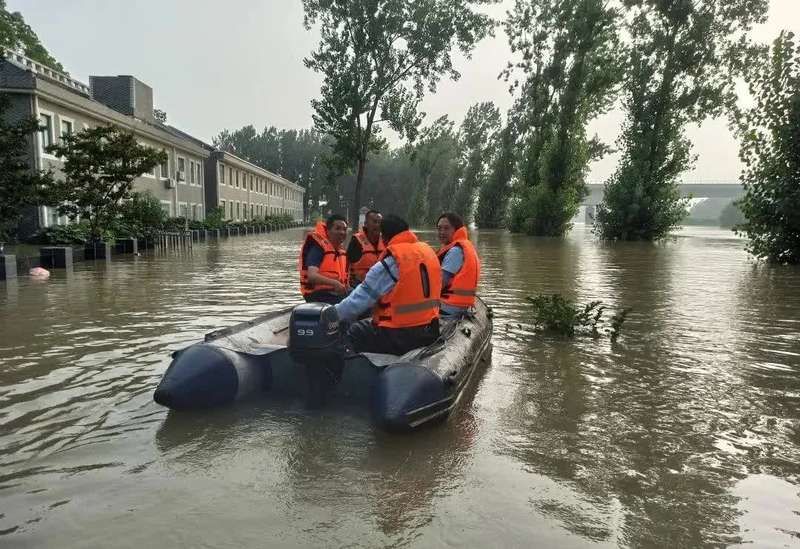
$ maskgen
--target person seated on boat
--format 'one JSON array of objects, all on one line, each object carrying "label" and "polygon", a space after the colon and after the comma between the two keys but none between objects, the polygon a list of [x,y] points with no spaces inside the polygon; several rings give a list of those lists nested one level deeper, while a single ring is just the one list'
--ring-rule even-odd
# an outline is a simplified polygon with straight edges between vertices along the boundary
[{"label": "person seated on boat", "polygon": [[376,210],[368,210],[365,215],[364,225],[362,229],[354,234],[347,248],[347,256],[350,267],[350,283],[353,287],[362,282],[370,268],[377,262],[378,258],[385,248],[381,233],[381,226],[382,214]]},{"label": "person seated on boat", "polygon": [[346,298],[335,307],[342,321],[353,321],[372,307],[372,318],[353,322],[347,333],[347,339],[351,349],[357,352],[371,352],[401,355],[413,349],[431,344],[439,337],[439,300],[441,289],[441,268],[435,253],[429,245],[419,240],[403,219],[394,215],[388,215],[382,220],[381,229],[386,248],[366,274],[364,281]]},{"label": "person seated on boat", "polygon": [[342,300],[348,291],[348,274],[346,253],[342,246],[347,234],[347,223],[344,217],[338,214],[334,214],[329,216],[325,222],[318,222],[314,230],[308,233],[304,239],[299,258],[300,286],[302,294],[307,302],[319,302],[331,304],[335,304]]},{"label": "person seated on boat", "polygon": [[441,314],[443,319],[448,318],[455,318],[464,314],[475,304],[476,292],[480,274],[480,261],[474,246],[469,239],[463,220],[458,214],[450,212],[444,212],[437,221],[437,230],[439,239],[442,245],[437,252],[442,268]]}]

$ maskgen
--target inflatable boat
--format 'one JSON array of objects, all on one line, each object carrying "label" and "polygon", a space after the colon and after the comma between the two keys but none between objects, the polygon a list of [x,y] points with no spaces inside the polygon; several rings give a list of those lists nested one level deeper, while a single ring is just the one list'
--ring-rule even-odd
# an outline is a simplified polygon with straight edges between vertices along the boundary
[{"label": "inflatable boat", "polygon": [[388,430],[409,430],[434,421],[446,418],[457,404],[469,381],[481,365],[489,362],[491,353],[492,311],[478,298],[475,307],[463,318],[441,321],[439,339],[429,346],[413,350],[402,356],[347,351],[342,335],[343,329],[333,306],[315,303],[305,303],[292,308],[272,313],[238,325],[206,334],[204,340],[174,353],[172,361],[155,391],[154,400],[161,405],[178,410],[207,408],[229,404],[245,398],[293,397],[302,398],[312,407],[326,406],[340,400],[368,407],[377,423]]}]

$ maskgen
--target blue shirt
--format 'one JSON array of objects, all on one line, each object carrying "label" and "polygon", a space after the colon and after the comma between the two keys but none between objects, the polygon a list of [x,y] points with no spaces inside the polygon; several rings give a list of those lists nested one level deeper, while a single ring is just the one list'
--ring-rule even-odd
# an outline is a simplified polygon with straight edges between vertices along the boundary
[{"label": "blue shirt", "polygon": [[336,305],[337,312],[341,320],[352,321],[356,319],[363,313],[371,309],[380,298],[392,291],[399,276],[399,270],[393,257],[388,256],[381,262],[375,263],[366,274],[364,281],[357,286],[346,298]]},{"label": "blue shirt", "polygon": [[[461,246],[455,245],[445,255],[442,261],[442,290],[448,287],[454,276],[460,271],[463,266],[464,260],[464,255]],[[463,308],[442,303],[440,307],[440,311],[442,315],[456,315],[467,310]]]},{"label": "blue shirt", "polygon": [[463,266],[464,260],[463,249],[458,245],[451,248],[445,255],[442,261],[443,288],[447,287],[452,279],[461,269]]},{"label": "blue shirt", "polygon": [[313,266],[319,268],[324,258],[324,251],[317,243],[312,241],[305,249],[304,260],[306,268]]}]

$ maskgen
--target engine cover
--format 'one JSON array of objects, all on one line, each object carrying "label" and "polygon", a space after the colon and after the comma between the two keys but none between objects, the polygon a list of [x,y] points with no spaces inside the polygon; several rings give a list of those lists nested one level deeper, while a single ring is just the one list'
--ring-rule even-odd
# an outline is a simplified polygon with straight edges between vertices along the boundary
[{"label": "engine cover", "polygon": [[307,303],[296,306],[292,313],[290,319],[289,341],[288,346],[290,354],[295,361],[308,365],[320,364],[324,366],[327,361],[342,359],[344,352],[343,338],[340,329],[338,314],[334,306],[322,303]]}]

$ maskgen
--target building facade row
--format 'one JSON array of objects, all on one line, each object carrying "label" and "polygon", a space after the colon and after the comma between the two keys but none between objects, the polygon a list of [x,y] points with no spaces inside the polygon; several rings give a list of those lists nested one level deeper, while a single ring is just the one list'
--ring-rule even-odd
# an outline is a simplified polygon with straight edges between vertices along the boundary
[{"label": "building facade row", "polygon": [[246,220],[269,215],[289,215],[301,221],[303,214],[304,189],[298,185],[232,154],[218,150],[211,153],[205,164],[207,178],[206,201],[210,208],[221,207],[225,219],[238,220]]},{"label": "building facade row", "polygon": [[[30,142],[28,160],[32,169],[43,170],[52,169],[58,178],[61,174],[62,160],[45,151],[48,145],[58,142],[64,135],[99,126],[112,125],[133,133],[139,143],[166,152],[167,161],[134,181],[134,190],[150,192],[159,199],[166,214],[201,221],[211,208],[223,207],[226,220],[246,220],[273,214],[285,214],[302,221],[304,190],[298,185],[227,152],[218,151],[214,147],[156,119],[153,113],[153,89],[131,76],[92,76],[88,86],[17,53],[6,51],[0,59],[0,92],[8,98],[10,106],[5,115],[11,121],[34,117],[40,121],[41,129]],[[42,206],[25,218],[21,230],[30,233],[44,227],[67,223],[68,219],[58,216],[56,209]]]}]

